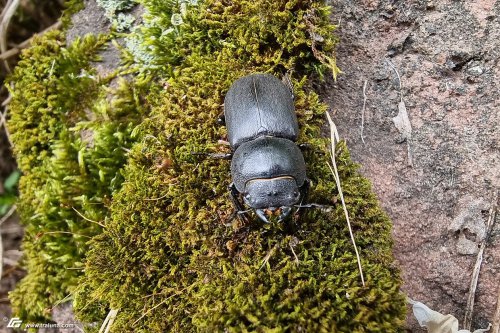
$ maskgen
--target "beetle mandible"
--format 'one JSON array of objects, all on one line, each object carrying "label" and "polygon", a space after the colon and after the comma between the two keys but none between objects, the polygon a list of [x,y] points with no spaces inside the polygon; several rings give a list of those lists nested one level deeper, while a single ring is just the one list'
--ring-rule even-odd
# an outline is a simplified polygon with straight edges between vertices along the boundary
[{"label": "beetle mandible", "polygon": [[263,222],[269,222],[268,218],[273,215],[278,216],[278,221],[282,221],[289,216],[293,207],[301,202],[306,195],[309,182],[306,176],[306,165],[301,151],[296,143],[298,136],[298,123],[295,113],[293,92],[275,76],[268,74],[251,74],[235,81],[227,92],[224,102],[224,114],[227,130],[228,140],[232,151],[231,172],[233,182],[230,186],[230,193],[238,211],[243,212],[245,207],[239,198],[240,193],[243,197],[243,202],[254,211]]}]

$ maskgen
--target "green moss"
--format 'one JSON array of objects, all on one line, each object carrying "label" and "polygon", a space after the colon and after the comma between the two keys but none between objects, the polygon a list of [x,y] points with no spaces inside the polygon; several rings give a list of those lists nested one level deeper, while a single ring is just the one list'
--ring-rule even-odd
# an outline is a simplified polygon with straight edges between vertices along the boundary
[{"label": "green moss", "polygon": [[106,100],[108,78],[98,79],[90,61],[98,60],[97,53],[104,45],[106,38],[89,36],[73,43],[66,48],[61,32],[52,32],[41,38],[36,39],[33,46],[23,54],[23,58],[10,80],[13,84],[9,126],[15,146],[15,154],[20,168],[24,174],[21,180],[19,210],[26,229],[26,233],[23,248],[25,254],[24,263],[29,273],[11,295],[14,308],[21,317],[33,319],[50,315],[50,308],[69,294],[77,283],[83,268],[82,262],[88,249],[87,242],[93,236],[101,232],[100,221],[104,219],[112,192],[119,187],[123,179],[119,171],[125,162],[125,149],[130,146],[130,134],[138,118],[138,104],[127,85],[123,83],[114,92],[115,96],[110,103]]},{"label": "green moss", "polygon": [[[399,291],[400,280],[391,255],[390,222],[380,209],[367,181],[358,174],[343,144],[339,145],[339,168],[358,243],[361,249],[368,286],[361,288],[355,257],[333,179],[327,167],[327,141],[319,137],[326,107],[310,89],[305,80],[295,81],[297,96],[296,104],[301,130],[300,142],[310,142],[315,147],[307,154],[308,174],[313,183],[311,201],[334,204],[334,212],[309,211],[296,223],[266,226],[256,221],[250,226],[236,225],[230,228],[223,225],[232,210],[227,191],[229,168],[228,161],[198,160],[192,156],[191,151],[219,151],[224,149],[215,143],[225,135],[225,130],[216,124],[225,93],[235,79],[252,72],[308,71],[314,62],[306,19],[317,25],[317,31],[331,29],[326,20],[326,12],[317,2],[301,1],[240,1],[231,5],[216,1],[207,1],[199,9],[186,14],[185,23],[166,41],[158,41],[160,32],[151,27],[142,29],[142,39],[150,43],[158,67],[150,67],[155,75],[171,75],[165,89],[150,95],[152,112],[139,128],[140,142],[132,148],[125,174],[125,185],[114,197],[111,217],[102,235],[94,239],[86,270],[87,280],[91,291],[86,297],[109,302],[111,308],[120,309],[113,331],[155,332],[170,331],[246,331],[275,332],[294,331],[395,332],[400,326],[404,311],[404,301]],[[160,8],[155,19],[168,25],[173,9]],[[335,43],[327,38],[326,49]],[[159,69],[159,59],[164,59],[163,69]],[[269,254],[268,264],[262,264]],[[294,251],[299,261],[296,265]]]},{"label": "green moss", "polygon": [[66,0],[64,3],[65,10],[64,8],[63,13],[60,19],[63,27],[63,29],[68,29],[71,25],[71,18],[73,14],[75,14],[81,10],[85,8],[84,1],[82,0]]},{"label": "green moss", "polygon": [[[135,74],[134,83],[123,82],[113,89],[106,88],[112,78],[97,79],[91,64],[102,45],[99,39],[89,37],[65,48],[60,34],[36,43],[14,76],[12,129],[18,158],[25,174],[21,186],[23,195],[20,203],[27,228],[25,251],[29,275],[11,296],[21,317],[46,316],[45,310],[69,293],[78,316],[88,322],[102,322],[109,308],[120,309],[112,332],[300,332],[397,332],[404,317],[405,301],[399,290],[401,281],[391,253],[390,221],[380,208],[367,180],[360,175],[343,142],[336,147],[339,172],[368,284],[361,286],[356,260],[333,178],[328,167],[328,141],[320,136],[326,107],[312,90],[308,75],[337,72],[333,52],[336,41],[328,10],[320,0],[176,1],[142,0],[147,10],[143,23],[128,36],[128,51],[124,53],[125,72]],[[192,151],[227,152],[228,148],[216,143],[225,137],[225,128],[216,124],[227,88],[238,78],[252,72],[292,73],[301,141],[313,145],[305,155],[312,186],[309,201],[331,205],[331,211],[307,210],[299,219],[283,224],[263,225],[256,219],[249,225],[224,226],[233,209],[228,193],[229,162],[197,158]]]}]

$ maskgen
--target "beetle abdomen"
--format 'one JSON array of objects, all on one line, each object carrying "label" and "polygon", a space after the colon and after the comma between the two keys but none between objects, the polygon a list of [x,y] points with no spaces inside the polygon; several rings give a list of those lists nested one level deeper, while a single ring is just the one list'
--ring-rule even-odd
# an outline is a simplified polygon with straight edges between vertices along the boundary
[{"label": "beetle abdomen", "polygon": [[239,192],[243,192],[248,181],[261,178],[272,178],[289,176],[294,178],[298,187],[302,186],[306,178],[306,167],[302,153],[295,143],[287,139],[264,136],[248,142],[243,143],[234,153],[231,164],[231,170],[234,184]]},{"label": "beetle abdomen", "polygon": [[254,139],[263,135],[274,136],[296,141],[298,136],[298,125],[294,107],[293,98],[291,92],[280,80],[273,76],[268,74],[252,74],[239,79],[233,83],[226,96],[224,104],[224,109],[227,131],[228,129],[228,140],[233,150],[243,143]]}]

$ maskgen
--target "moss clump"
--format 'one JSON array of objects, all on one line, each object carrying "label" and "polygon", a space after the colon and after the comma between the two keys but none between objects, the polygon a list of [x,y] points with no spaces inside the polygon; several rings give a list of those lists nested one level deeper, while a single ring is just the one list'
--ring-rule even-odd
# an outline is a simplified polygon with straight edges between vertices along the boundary
[{"label": "moss clump", "polygon": [[[115,194],[111,209],[111,216],[102,235],[94,238],[86,267],[86,298],[109,302],[111,308],[120,309],[113,331],[155,332],[176,331],[282,332],[289,331],[396,332],[400,326],[404,313],[404,300],[399,291],[400,280],[391,255],[390,222],[380,209],[367,181],[357,173],[344,144],[338,146],[339,170],[361,253],[367,281],[367,287],[360,287],[356,261],[334,182],[327,165],[327,141],[319,136],[326,107],[311,90],[306,80],[295,81],[297,96],[296,104],[301,132],[300,142],[310,142],[314,148],[307,154],[308,174],[313,183],[311,201],[334,204],[334,212],[309,211],[297,222],[267,226],[256,221],[251,225],[223,226],[232,208],[227,192],[229,165],[228,161],[198,160],[190,152],[225,150],[215,143],[225,135],[225,129],[216,124],[225,93],[235,79],[252,72],[306,71],[317,66],[311,46],[309,22],[313,22],[317,31],[331,31],[326,10],[314,1],[257,1],[232,2],[206,1],[184,17],[184,24],[167,41],[159,41],[161,30],[150,27],[142,29],[140,38],[154,46],[153,59],[164,59],[163,68],[149,67],[153,74],[170,77],[162,90],[149,95],[152,111],[138,128],[139,141],[132,149],[124,174],[126,180],[121,190]],[[156,20],[170,24],[169,16],[176,12],[159,6]],[[91,307],[90,300],[75,306],[82,316]],[[334,41],[328,38],[324,46],[327,51]]]},{"label": "moss clump", "polygon": [[[44,309],[71,292],[76,313],[87,322],[103,321],[107,308],[120,309],[112,332],[252,332],[397,332],[403,320],[405,303],[399,291],[400,279],[391,254],[390,222],[379,206],[367,180],[360,176],[343,142],[336,147],[338,167],[367,282],[365,288],[360,285],[357,265],[335,184],[328,167],[328,141],[320,136],[326,107],[312,90],[306,74],[338,70],[331,55],[336,42],[328,16],[329,12],[321,0],[177,1],[142,0],[147,10],[143,24],[128,36],[130,51],[124,58],[128,73],[135,73],[135,81],[110,90],[105,88],[110,80],[95,80],[90,64],[101,44],[71,52],[80,42],[67,48],[60,47],[60,37],[41,41],[33,61],[28,60],[15,76],[13,127],[18,156],[25,172],[21,205],[27,222],[27,263],[30,273],[12,297],[23,317],[45,315]],[[225,137],[225,129],[216,124],[227,88],[238,78],[253,72],[292,73],[301,141],[313,145],[305,156],[312,185],[309,201],[333,205],[332,212],[309,210],[297,220],[281,224],[262,225],[257,219],[250,225],[224,225],[233,208],[227,192],[229,162],[196,158],[194,151],[227,152],[227,148],[216,143]],[[49,64],[59,64],[69,53],[78,66],[63,65],[54,75]],[[39,73],[30,80],[24,80],[23,71]],[[83,76],[87,85],[69,79]],[[35,141],[23,133],[34,129]],[[45,107],[46,100],[54,100],[54,107]],[[85,268],[73,273],[68,267]],[[29,89],[34,82],[40,89]]]},{"label": "moss clump", "polygon": [[125,149],[131,145],[130,134],[140,115],[138,103],[131,92],[131,88],[122,82],[114,92],[115,96],[110,102],[106,98],[108,92],[105,88],[110,78],[98,78],[90,63],[98,59],[97,54],[108,38],[91,36],[75,41],[67,48],[61,32],[52,32],[41,38],[35,39],[32,47],[23,54],[23,58],[10,80],[13,85],[9,126],[15,146],[15,153],[19,166],[23,173],[20,184],[19,212],[26,227],[23,248],[25,254],[24,262],[29,273],[10,296],[16,313],[25,318],[35,319],[50,315],[50,308],[65,297],[74,289],[83,268],[83,260],[89,248],[87,242],[93,236],[101,232],[100,221],[104,220],[113,190],[119,188],[123,179],[119,171],[125,162]]}]

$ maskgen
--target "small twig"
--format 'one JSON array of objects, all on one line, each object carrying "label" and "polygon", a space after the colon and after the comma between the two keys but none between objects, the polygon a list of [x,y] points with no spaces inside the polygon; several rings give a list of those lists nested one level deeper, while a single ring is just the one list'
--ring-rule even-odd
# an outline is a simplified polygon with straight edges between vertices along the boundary
[{"label": "small twig", "polygon": [[361,280],[364,287],[365,283],[360,257],[351,226],[349,217],[344,198],[340,182],[340,178],[339,176],[335,159],[335,149],[336,143],[339,138],[337,130],[335,125],[328,112],[326,113],[330,127],[331,141],[331,159],[333,167],[328,163],[327,163],[335,179],[341,200],[343,209],[346,219],[351,239],[355,250]]},{"label": "small twig", "polygon": [[7,98],[1,103],[1,106],[4,107],[9,104],[12,99],[12,95],[10,93]]},{"label": "small twig", "polygon": [[10,218],[13,214],[16,211],[17,207],[16,205],[13,205],[5,215],[1,218],[0,219],[0,226]]},{"label": "small twig", "polygon": [[1,53],[0,54],[0,60],[4,61],[11,57],[16,55],[18,54],[20,50],[17,48],[13,48]]},{"label": "small twig", "polygon": [[4,258],[4,263],[7,265],[12,266],[8,268],[2,273],[1,278],[7,277],[8,276],[17,270],[20,270],[19,263],[16,261],[12,260],[8,258]]},{"label": "small twig", "polygon": [[[21,50],[26,48],[31,45],[32,39],[33,41],[33,36],[28,39],[17,45],[17,46],[5,51],[0,52],[0,60],[4,61],[8,59],[13,56],[17,55]],[[58,29],[62,26],[62,22],[61,21],[57,21],[57,22],[40,32],[35,35],[42,35],[49,31]]]},{"label": "small twig", "polygon": [[473,312],[476,292],[481,266],[483,259],[483,253],[486,247],[494,225],[496,217],[497,208],[498,192],[495,192],[489,213],[489,216],[486,227],[486,234],[480,245],[480,247],[472,275],[467,303],[466,312],[465,310],[464,327],[466,329],[471,330]]},{"label": "small twig", "polygon": [[[10,22],[16,11],[20,3],[20,0],[8,0],[7,4],[1,14],[0,31],[0,49],[1,53],[5,53],[7,50],[7,33]],[[10,68],[6,60],[4,60],[4,65],[6,69],[9,73],[11,72]]]},{"label": "small twig", "polygon": [[[0,281],[2,276],[3,270],[3,247],[2,236],[0,232]],[[16,205],[13,205],[7,213],[7,214],[0,219],[0,226],[11,217],[14,213],[16,209]]]},{"label": "small twig", "polygon": [[361,116],[361,129],[360,133],[361,139],[364,145],[365,142],[363,134],[364,128],[364,117],[366,106],[367,97],[366,94],[367,80],[364,81],[363,90],[363,106]]}]

